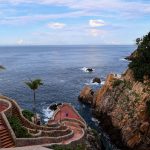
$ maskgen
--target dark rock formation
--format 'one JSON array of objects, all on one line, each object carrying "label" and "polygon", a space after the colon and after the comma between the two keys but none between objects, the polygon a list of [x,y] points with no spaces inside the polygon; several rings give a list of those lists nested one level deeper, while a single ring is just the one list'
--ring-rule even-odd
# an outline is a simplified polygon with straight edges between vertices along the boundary
[{"label": "dark rock formation", "polygon": [[93,72],[94,70],[91,68],[87,68],[88,73],[89,72]]},{"label": "dark rock formation", "polygon": [[101,83],[101,82],[100,78],[96,77],[95,77],[92,82],[95,83]]},{"label": "dark rock formation", "polygon": [[100,141],[100,137],[96,131],[91,129],[92,128],[88,128],[87,131],[87,133],[85,139],[86,150],[102,150],[102,146]]},{"label": "dark rock formation", "polygon": [[79,100],[85,103],[91,104],[93,100],[94,94],[93,90],[88,86],[85,86],[82,90],[79,96],[78,95],[78,100]]},{"label": "dark rock formation", "polygon": [[50,109],[55,111],[59,105],[62,105],[62,103],[57,103],[59,104],[53,103],[55,104],[51,104],[49,107],[49,109]]}]

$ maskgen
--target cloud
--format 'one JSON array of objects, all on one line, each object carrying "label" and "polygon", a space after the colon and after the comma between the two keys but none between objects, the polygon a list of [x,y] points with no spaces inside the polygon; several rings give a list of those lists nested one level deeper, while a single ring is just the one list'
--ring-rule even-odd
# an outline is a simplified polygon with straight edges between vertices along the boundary
[{"label": "cloud", "polygon": [[48,26],[49,28],[56,29],[61,29],[65,27],[66,25],[67,24],[56,22],[52,22],[54,23],[49,23]]},{"label": "cloud", "polygon": [[105,26],[105,22],[102,20],[89,20],[89,25],[92,27],[98,27]]},{"label": "cloud", "polygon": [[19,39],[18,41],[17,39],[17,44],[20,45],[21,45],[25,42],[24,41],[23,39]]},{"label": "cloud", "polygon": [[102,35],[103,35],[107,32],[106,31],[97,29],[90,29],[90,35],[94,36],[95,37]]}]

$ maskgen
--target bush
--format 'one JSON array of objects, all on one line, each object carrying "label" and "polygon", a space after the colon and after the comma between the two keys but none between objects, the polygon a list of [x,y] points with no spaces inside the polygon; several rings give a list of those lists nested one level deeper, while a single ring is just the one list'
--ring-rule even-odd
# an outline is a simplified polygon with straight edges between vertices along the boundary
[{"label": "bush", "polygon": [[26,129],[23,127],[22,126],[19,119],[17,117],[13,116],[9,117],[8,116],[8,120],[17,138],[29,138],[32,136],[28,133],[27,129]]},{"label": "bush", "polygon": [[120,80],[115,80],[113,83],[113,88],[119,85],[124,81]]},{"label": "bush", "polygon": [[28,110],[23,110],[22,112],[23,116],[29,120],[29,121],[33,121],[31,119],[34,115],[34,113]]},{"label": "bush", "polygon": [[133,70],[134,76],[135,79],[139,81],[143,82],[143,78],[144,76],[148,76],[149,80],[150,78],[150,31],[148,34],[141,39],[140,38],[140,42],[139,43],[139,39],[137,43],[138,46],[136,51],[136,53],[137,51],[136,56],[134,56],[129,64],[129,68]]}]

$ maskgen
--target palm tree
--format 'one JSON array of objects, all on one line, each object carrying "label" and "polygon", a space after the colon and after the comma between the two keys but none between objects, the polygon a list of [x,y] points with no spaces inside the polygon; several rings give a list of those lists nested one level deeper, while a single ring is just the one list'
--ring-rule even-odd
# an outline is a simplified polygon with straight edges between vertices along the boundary
[{"label": "palm tree", "polygon": [[[35,115],[36,116],[36,107],[35,104],[36,106],[35,100],[36,102],[36,97],[35,99],[36,95],[36,91],[39,87],[39,86],[43,85],[42,80],[40,79],[36,79],[34,80],[30,80],[29,82],[25,82],[25,83],[33,92],[33,112]],[[35,116],[35,118],[36,121],[36,117]]]}]

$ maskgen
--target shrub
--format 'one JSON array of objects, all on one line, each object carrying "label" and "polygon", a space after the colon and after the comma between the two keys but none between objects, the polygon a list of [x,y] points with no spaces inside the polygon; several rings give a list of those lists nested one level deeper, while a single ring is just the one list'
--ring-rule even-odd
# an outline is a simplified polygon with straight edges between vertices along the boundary
[{"label": "shrub", "polygon": [[136,41],[138,41],[137,43],[138,46],[136,51],[136,53],[137,51],[136,56],[134,56],[129,64],[129,68],[133,70],[134,76],[135,79],[139,81],[143,82],[143,78],[144,76],[148,76],[149,80],[150,78],[150,31],[149,33],[139,40]]},{"label": "shrub", "polygon": [[8,116],[8,120],[17,138],[29,138],[32,136],[28,133],[27,129],[26,129],[23,127],[22,126],[19,119],[17,117],[13,116],[9,117]]},{"label": "shrub", "polygon": [[29,120],[29,121],[33,121],[31,119],[34,115],[34,113],[28,110],[23,110],[22,112],[23,116]]},{"label": "shrub", "polygon": [[122,82],[122,80],[115,80],[113,83],[113,88],[121,84]]}]

